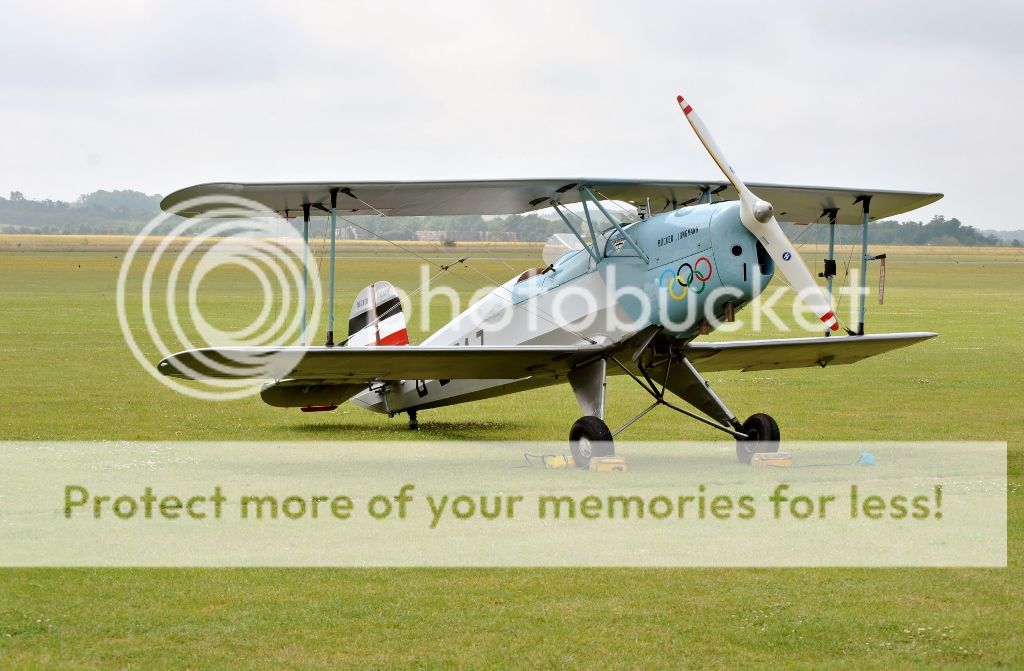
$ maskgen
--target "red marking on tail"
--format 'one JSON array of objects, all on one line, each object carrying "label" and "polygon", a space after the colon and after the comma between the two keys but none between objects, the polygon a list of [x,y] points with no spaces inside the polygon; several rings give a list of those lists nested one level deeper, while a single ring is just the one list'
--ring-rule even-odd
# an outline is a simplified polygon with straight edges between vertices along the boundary
[{"label": "red marking on tail", "polygon": [[404,328],[382,337],[377,344],[383,346],[401,346],[409,344],[409,339],[407,329]]}]

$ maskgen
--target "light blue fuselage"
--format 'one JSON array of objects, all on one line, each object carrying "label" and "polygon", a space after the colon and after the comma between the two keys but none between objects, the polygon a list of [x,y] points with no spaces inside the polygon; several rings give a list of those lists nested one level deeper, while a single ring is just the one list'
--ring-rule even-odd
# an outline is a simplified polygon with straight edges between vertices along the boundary
[{"label": "light blue fuselage", "polygon": [[[642,222],[627,227],[625,231],[648,257],[647,262],[612,228],[598,247],[603,260],[598,265],[585,250],[567,253],[554,263],[552,271],[512,285],[515,304],[532,300],[557,288],[570,285],[592,272],[598,272],[608,286],[637,288],[634,295],[619,296],[618,305],[641,328],[657,323],[677,337],[688,339],[697,334],[701,321],[721,319],[729,301],[738,309],[758,295],[772,278],[774,268],[772,260],[740,221],[738,202],[731,201],[688,207],[654,216]],[[644,301],[656,307],[664,305],[661,311],[655,310],[645,319]],[[714,296],[710,304],[703,299]]]}]

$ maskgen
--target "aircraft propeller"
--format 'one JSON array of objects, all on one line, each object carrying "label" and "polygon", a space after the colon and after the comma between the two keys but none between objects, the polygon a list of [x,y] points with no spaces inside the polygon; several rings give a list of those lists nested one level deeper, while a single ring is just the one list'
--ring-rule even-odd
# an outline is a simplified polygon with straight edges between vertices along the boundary
[{"label": "aircraft propeller", "polygon": [[741,220],[744,226],[758,239],[774,261],[776,266],[804,302],[831,331],[838,330],[839,324],[827,296],[816,283],[807,267],[775,219],[773,205],[753,194],[736,174],[715,142],[700,117],[680,94],[677,98],[678,104],[698,137],[720,169],[738,193],[741,206]]}]

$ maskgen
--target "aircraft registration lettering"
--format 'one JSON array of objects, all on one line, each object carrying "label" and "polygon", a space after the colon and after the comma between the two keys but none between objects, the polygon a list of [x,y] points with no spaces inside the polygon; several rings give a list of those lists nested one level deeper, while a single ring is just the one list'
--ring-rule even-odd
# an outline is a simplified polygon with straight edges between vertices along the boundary
[{"label": "aircraft registration lettering", "polygon": [[[478,341],[478,342],[474,344],[480,345],[484,345],[484,332],[481,328],[480,330],[476,331],[475,335]],[[470,346],[470,336],[466,336],[461,343],[459,340],[451,344],[454,346]]]}]

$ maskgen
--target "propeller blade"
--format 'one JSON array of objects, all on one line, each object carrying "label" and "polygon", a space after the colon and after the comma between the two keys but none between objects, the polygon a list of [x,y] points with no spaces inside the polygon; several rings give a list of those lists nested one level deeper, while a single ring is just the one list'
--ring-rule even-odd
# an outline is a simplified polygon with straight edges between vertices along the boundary
[{"label": "propeller blade", "polygon": [[754,195],[737,175],[714,140],[699,116],[682,96],[677,96],[677,102],[698,137],[727,179],[738,192],[741,206],[741,222],[758,239],[774,261],[777,267],[801,299],[830,330],[837,331],[839,325],[828,298],[813,278],[809,270],[775,219],[772,205]]}]

